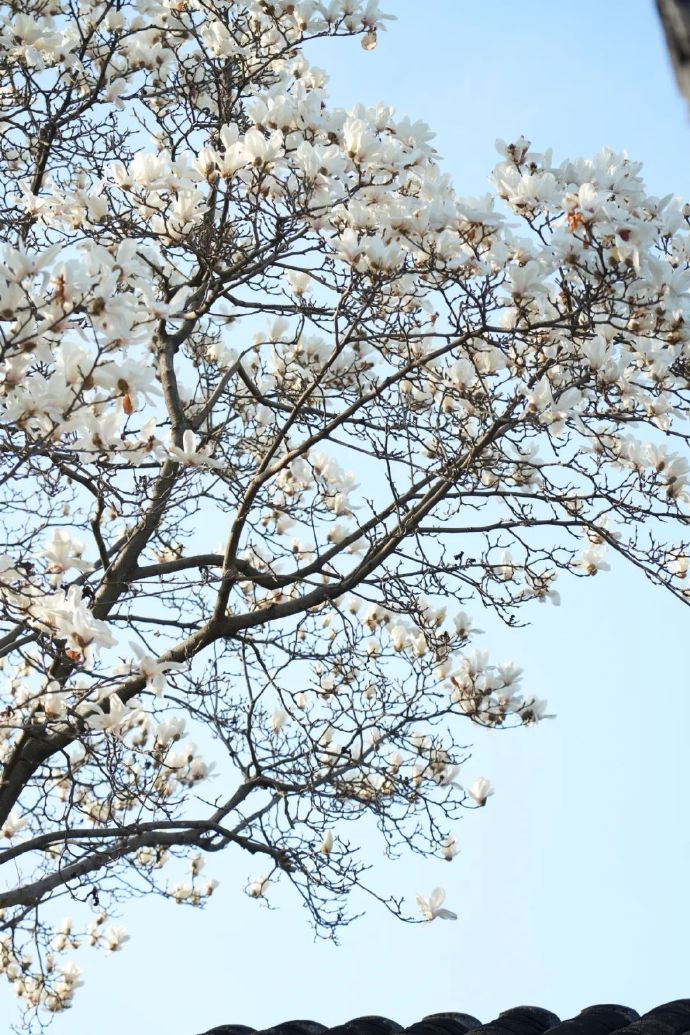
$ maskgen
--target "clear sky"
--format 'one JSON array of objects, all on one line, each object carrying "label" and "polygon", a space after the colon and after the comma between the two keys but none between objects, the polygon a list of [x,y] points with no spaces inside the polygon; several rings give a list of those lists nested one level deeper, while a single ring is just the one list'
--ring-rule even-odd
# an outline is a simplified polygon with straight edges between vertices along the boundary
[{"label": "clear sky", "polygon": [[[462,851],[452,864],[407,859],[378,869],[381,886],[412,896],[442,883],[460,920],[409,928],[375,907],[344,933],[340,947],[314,941],[305,914],[291,895],[277,896],[271,911],[241,894],[253,862],[236,853],[208,863],[208,873],[222,882],[204,913],[155,900],[139,902],[125,917],[133,939],[120,954],[107,959],[87,948],[76,954],[87,981],[70,1012],[55,1022],[52,1035],[195,1034],[217,1024],[235,1022],[265,1027],[290,1018],[306,1017],[333,1024],[367,1013],[385,1014],[407,1025],[427,1013],[458,1009],[489,1021],[505,1008],[527,1003],[546,1007],[567,1018],[593,1002],[622,1002],[642,1012],[669,999],[690,995],[690,824],[690,760],[687,717],[690,611],[620,565],[594,579],[562,581],[563,606],[534,605],[531,629],[510,631],[475,615],[486,632],[479,645],[500,659],[514,658],[526,670],[526,687],[547,698],[557,718],[534,729],[481,734],[467,725],[475,754],[465,773],[490,776],[497,790],[484,810],[468,813],[458,832]],[[399,16],[372,54],[351,40],[318,47],[317,62],[332,73],[332,100],[339,105],[385,100],[436,129],[437,145],[460,193],[481,194],[495,160],[494,139],[526,135],[539,151],[552,145],[558,157],[588,155],[609,144],[643,161],[652,192],[690,194],[690,113],[677,95],[652,0],[581,0],[577,3],[503,0],[388,0],[387,9]],[[2,987],[0,1009],[11,1000]]]}]

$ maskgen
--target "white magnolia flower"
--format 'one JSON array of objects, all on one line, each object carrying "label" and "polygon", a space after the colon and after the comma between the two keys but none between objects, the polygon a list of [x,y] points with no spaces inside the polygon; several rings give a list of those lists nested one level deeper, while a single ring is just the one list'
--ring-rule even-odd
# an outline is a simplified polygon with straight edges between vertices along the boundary
[{"label": "white magnolia flower", "polygon": [[441,853],[444,860],[448,861],[452,861],[459,852],[460,850],[455,837],[449,834],[442,843],[441,848]]},{"label": "white magnolia flower", "polygon": [[222,461],[209,455],[209,445],[202,449],[198,448],[199,441],[198,437],[191,429],[187,429],[183,435],[182,448],[170,444],[167,449],[170,456],[187,466],[200,466],[218,469],[225,467]]},{"label": "white magnolia flower", "polygon": [[340,543],[349,533],[350,535],[349,529],[344,525],[336,522],[329,530],[327,538],[329,542],[336,544]]},{"label": "white magnolia flower", "polygon": [[52,948],[57,952],[61,952],[68,948],[77,948],[80,941],[72,936],[73,920],[68,916],[57,929],[52,942]]},{"label": "white magnolia flower", "polygon": [[185,719],[179,716],[175,716],[165,720],[158,725],[156,732],[155,743],[160,746],[166,746],[171,743],[180,740],[184,733],[185,729]]},{"label": "white magnolia flower", "polygon": [[667,567],[671,574],[681,580],[686,578],[690,569],[690,557],[680,552],[675,552],[669,560]]},{"label": "white magnolia flower", "polygon": [[610,570],[610,564],[604,560],[603,551],[594,545],[590,545],[582,552],[575,565],[588,575],[594,575],[600,571],[606,571]]},{"label": "white magnolia flower", "polygon": [[107,951],[112,952],[119,951],[124,943],[128,941],[130,937],[126,932],[125,927],[111,927],[106,929],[103,935]]},{"label": "white magnolia flower", "polygon": [[108,712],[98,709],[94,709],[90,704],[77,706],[77,711],[84,714],[84,720],[90,729],[106,732],[116,733],[131,714],[132,709],[130,703],[124,703],[117,693],[112,693],[108,699]]},{"label": "white magnolia flower", "polygon": [[517,301],[527,297],[531,298],[547,292],[547,288],[544,282],[545,271],[537,261],[531,259],[523,265],[512,264],[508,269],[511,284],[510,289],[511,293]]},{"label": "white magnolia flower", "polygon": [[409,639],[409,633],[407,628],[401,624],[397,624],[389,628],[388,631],[391,641],[393,647],[396,652],[401,652],[405,647]]},{"label": "white magnolia flower", "polygon": [[174,900],[178,903],[184,902],[192,898],[194,891],[193,885],[189,883],[182,882],[175,884],[169,893]]},{"label": "white magnolia flower", "polygon": [[296,296],[300,298],[306,294],[313,290],[314,281],[310,275],[304,271],[296,270],[288,270],[285,276],[292,291]]},{"label": "white magnolia flower", "polygon": [[113,647],[117,641],[106,623],[95,618],[92,612],[85,602],[80,587],[72,586],[66,595],[56,594],[46,600],[45,620],[56,629],[57,635],[65,638],[70,648],[81,653],[91,646]]},{"label": "white magnolia flower", "polygon": [[[87,927],[87,933],[90,946],[99,945],[103,934],[103,925],[107,918],[107,914],[101,911]],[[144,850],[141,850],[136,857],[139,859]]]},{"label": "white magnolia flower", "polygon": [[517,709],[517,713],[521,718],[525,725],[531,725],[535,724],[544,718],[551,718],[554,716],[545,714],[547,703],[546,699],[540,699],[536,697],[532,697],[527,700]]},{"label": "white magnolia flower", "polygon": [[243,150],[246,160],[257,168],[265,169],[273,165],[283,152],[283,135],[279,132],[275,132],[267,139],[259,129],[251,128],[244,136]]},{"label": "white magnolia flower", "polygon": [[428,922],[438,918],[456,920],[457,914],[443,907],[446,893],[443,888],[438,887],[433,889],[428,899],[422,896],[417,896],[417,901],[424,920]]},{"label": "white magnolia flower", "polygon": [[484,806],[488,797],[494,794],[494,790],[491,785],[490,781],[484,777],[478,777],[468,790],[469,796],[480,806]]},{"label": "white magnolia flower", "polygon": [[72,539],[68,532],[62,529],[54,528],[48,545],[36,555],[45,557],[48,563],[48,573],[60,575],[70,568],[76,568],[83,572],[93,570],[93,564],[81,560],[84,549],[84,543]]},{"label": "white magnolia flower", "polygon": [[246,890],[248,895],[253,898],[259,898],[263,896],[267,885],[269,881],[269,876],[263,875],[251,880],[247,886]]},{"label": "white magnolia flower", "polygon": [[422,657],[427,653],[428,645],[426,638],[423,632],[419,632],[419,633],[410,637],[410,643],[412,647],[414,655],[417,657]]},{"label": "white magnolia flower", "polygon": [[272,712],[271,719],[271,728],[275,734],[279,733],[288,717],[287,712],[281,708],[277,708]]},{"label": "white magnolia flower", "polygon": [[59,969],[60,980],[56,986],[57,997],[63,1004],[66,1000],[68,1006],[71,1001],[72,995],[75,989],[83,985],[80,968],[75,963],[68,963],[62,965]]},{"label": "white magnolia flower", "polygon": [[147,686],[151,688],[157,697],[161,697],[167,686],[166,674],[171,671],[179,671],[185,669],[185,664],[157,659],[146,653],[142,647],[134,642],[130,642],[130,647],[137,656],[139,672],[146,678]]},{"label": "white magnolia flower", "polygon": [[481,633],[482,630],[476,628],[472,619],[468,616],[466,612],[461,611],[453,619],[457,635],[466,640],[472,633]]},{"label": "white magnolia flower", "polygon": [[67,711],[67,705],[66,701],[68,693],[60,690],[59,684],[55,681],[50,681],[46,687],[46,691],[41,697],[41,705],[47,718],[52,719],[63,718]]},{"label": "white magnolia flower", "polygon": [[334,841],[334,837],[332,831],[328,830],[325,834],[322,843],[320,847],[320,852],[328,857],[332,849]]},{"label": "white magnolia flower", "polygon": [[508,550],[503,550],[500,559],[500,563],[494,567],[495,575],[503,581],[509,581],[513,579],[515,574],[515,566],[513,563],[512,556]]},{"label": "white magnolia flower", "polygon": [[0,836],[11,840],[21,830],[27,825],[28,821],[27,817],[20,817],[16,811],[12,810],[0,829]]}]

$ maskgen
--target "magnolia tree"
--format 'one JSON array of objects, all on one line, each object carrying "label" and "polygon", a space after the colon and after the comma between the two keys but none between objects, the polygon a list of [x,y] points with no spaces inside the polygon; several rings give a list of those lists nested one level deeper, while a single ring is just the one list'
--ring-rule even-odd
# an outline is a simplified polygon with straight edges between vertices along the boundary
[{"label": "magnolia tree", "polygon": [[[68,1007],[81,977],[72,952],[81,941],[116,951],[128,936],[113,921],[126,897],[155,890],[175,901],[203,905],[216,883],[201,872],[204,859],[230,847],[250,897],[264,898],[278,880],[291,883],[324,934],[347,922],[346,894],[360,885],[405,919],[409,909],[370,886],[355,834],[375,826],[389,854],[405,848],[451,860],[456,851],[453,821],[465,806],[483,805],[492,788],[483,778],[463,790],[467,721],[490,727],[535,723],[545,703],[520,689],[520,670],[473,649],[471,615],[490,607],[511,625],[531,601],[558,603],[557,575],[594,576],[616,552],[684,601],[688,565],[688,464],[690,257],[686,208],[646,194],[636,163],[610,152],[558,165],[522,140],[503,146],[490,195],[459,199],[437,164],[428,129],[383,106],[345,111],[328,107],[325,73],[309,65],[301,46],[315,37],[357,36],[372,51],[383,25],[375,0],[103,0],[12,0],[2,14],[2,265],[0,270],[2,551],[0,558],[2,684],[0,816],[0,966],[27,1008],[27,1024]],[[423,919],[451,916],[438,889],[419,902]]]}]

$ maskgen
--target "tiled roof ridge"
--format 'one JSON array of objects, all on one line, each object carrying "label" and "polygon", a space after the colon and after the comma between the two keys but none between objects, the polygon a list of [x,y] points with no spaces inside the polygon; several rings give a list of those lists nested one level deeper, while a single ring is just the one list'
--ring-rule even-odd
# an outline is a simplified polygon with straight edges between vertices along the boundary
[{"label": "tiled roof ridge", "polygon": [[690,1035],[690,998],[674,1000],[656,1007],[641,1016],[632,1008],[617,1004],[597,1004],[584,1008],[577,1016],[562,1021],[556,1014],[544,1008],[532,1006],[519,1006],[503,1011],[495,1020],[485,1023],[466,1013],[442,1012],[428,1015],[406,1027],[388,1018],[374,1015],[358,1017],[337,1026],[329,1027],[312,1020],[290,1020],[265,1029],[257,1029],[244,1025],[232,1024],[220,1025],[209,1030],[202,1035],[401,1035],[468,1035],[529,1035],[609,1035],[624,1031],[626,1035]]}]

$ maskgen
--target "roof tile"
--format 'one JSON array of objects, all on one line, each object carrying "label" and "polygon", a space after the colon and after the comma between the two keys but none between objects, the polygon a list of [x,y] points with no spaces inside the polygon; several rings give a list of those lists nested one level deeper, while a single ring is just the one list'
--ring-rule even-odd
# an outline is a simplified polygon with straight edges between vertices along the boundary
[{"label": "roof tile", "polygon": [[627,1035],[690,1035],[690,999],[679,999],[659,1006],[640,1016],[634,1009],[618,1004],[597,1004],[585,1008],[576,1017],[561,1021],[555,1013],[539,1007],[519,1006],[502,1012],[496,1019],[484,1024],[470,1014],[447,1012],[432,1014],[406,1028],[391,1019],[379,1016],[362,1016],[331,1028],[314,1021],[304,1020],[287,1021],[259,1032],[248,1026],[233,1024],[221,1025],[208,1031],[203,1035],[401,1035],[466,1035],[470,1032],[474,1035],[545,1035],[608,1035],[623,1031]]}]

